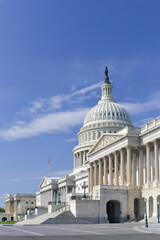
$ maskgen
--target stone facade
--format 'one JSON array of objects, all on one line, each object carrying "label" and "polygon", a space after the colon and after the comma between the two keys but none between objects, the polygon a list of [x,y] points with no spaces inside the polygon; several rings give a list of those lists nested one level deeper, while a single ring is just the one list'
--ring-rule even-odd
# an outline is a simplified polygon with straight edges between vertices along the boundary
[{"label": "stone facade", "polygon": [[[152,121],[141,128],[127,127],[116,133],[122,137],[108,144],[110,137],[106,145],[104,141],[107,138],[108,134],[104,134],[97,144],[91,149],[88,155],[88,159],[89,167],[88,171],[89,183],[89,190],[90,194],[94,194],[95,190],[95,186],[100,185],[109,186],[114,189],[117,186],[125,186],[128,198],[126,205],[128,207],[127,214],[129,219],[135,219],[135,201],[137,201],[138,214],[137,218],[141,219],[144,215],[144,197],[147,201],[147,212],[149,217],[157,217],[157,205],[160,198],[160,136],[160,117]],[[122,201],[119,200],[121,195],[118,189],[115,191],[119,192],[119,197],[116,198],[113,194],[109,193],[113,200],[118,200],[122,205]]]},{"label": "stone facade", "polygon": [[[77,215],[77,207],[78,205],[86,217],[91,211],[90,206],[97,204],[97,207],[93,208],[95,215],[95,219],[99,217],[99,222],[110,222],[138,220],[144,218],[144,197],[147,201],[147,212],[149,217],[156,217],[157,213],[157,204],[160,199],[160,118],[155,119],[141,127],[133,127],[129,116],[125,109],[115,102],[112,96],[112,85],[106,79],[102,87],[102,97],[98,104],[90,110],[85,119],[83,126],[78,134],[79,144],[73,149],[74,163],[73,173],[69,174],[72,179],[70,186],[70,192],[67,191],[67,177],[60,178],[57,182],[57,187],[55,191],[60,193],[60,197],[61,201],[69,204],[75,215]],[[84,201],[78,203],[83,197],[83,182],[87,184],[86,193],[90,199],[87,203],[88,208],[83,207]],[[75,198],[80,199],[75,202],[71,201]],[[58,197],[53,200],[58,203]],[[97,214],[98,207],[99,210]],[[95,203],[91,202],[96,201]]]},{"label": "stone facade", "polygon": [[10,214],[4,213],[0,213],[0,221],[6,222],[4,221],[10,221],[11,219],[10,218]]},{"label": "stone facade", "polygon": [[34,211],[34,210],[36,206],[36,198],[35,194],[7,194],[5,197],[5,203],[6,213],[9,214],[10,218],[10,220],[15,221],[19,220],[18,219],[18,215],[20,217],[25,215],[27,213],[27,209],[29,211]]},{"label": "stone facade", "polygon": [[[126,110],[116,102],[112,96],[112,86],[107,75],[104,83],[101,87],[102,91],[102,96],[100,101],[88,113],[84,121],[83,126],[78,134],[79,143],[73,150],[73,171],[69,176],[65,176],[58,179],[51,177],[44,177],[39,187],[39,191],[36,194],[37,207],[49,207],[49,212],[55,211],[60,207],[67,206],[75,217],[80,218],[84,218],[88,221],[93,222],[120,222],[136,220],[137,221],[144,218],[145,202],[146,200],[147,214],[149,218],[155,218],[157,215],[157,205],[160,201],[160,117],[157,118],[141,127],[134,127],[131,122],[130,117]],[[107,69],[106,74],[109,74]],[[59,204],[59,207],[55,206]]]}]

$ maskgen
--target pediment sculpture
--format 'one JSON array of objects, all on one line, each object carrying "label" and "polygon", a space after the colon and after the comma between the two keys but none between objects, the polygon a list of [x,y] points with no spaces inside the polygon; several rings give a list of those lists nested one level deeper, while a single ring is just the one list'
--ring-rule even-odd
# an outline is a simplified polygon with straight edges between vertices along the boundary
[{"label": "pediment sculpture", "polygon": [[91,154],[98,151],[99,150],[107,146],[121,138],[121,136],[111,136],[105,135],[107,136],[103,136],[96,145],[94,145],[90,152],[90,154]]}]

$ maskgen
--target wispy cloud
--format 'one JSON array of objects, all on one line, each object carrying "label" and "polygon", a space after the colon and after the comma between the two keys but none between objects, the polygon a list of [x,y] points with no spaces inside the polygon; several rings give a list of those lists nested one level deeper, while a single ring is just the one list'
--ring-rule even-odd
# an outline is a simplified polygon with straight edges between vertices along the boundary
[{"label": "wispy cloud", "polygon": [[51,133],[59,131],[61,132],[64,131],[69,131],[69,129],[75,126],[82,124],[83,121],[85,116],[89,110],[89,108],[85,108],[81,109],[78,109],[74,111],[69,111],[53,113],[42,115],[34,119],[29,122],[26,122],[22,125],[17,123],[12,125],[8,129],[4,130],[0,130],[0,137],[4,139],[5,140],[12,141],[21,138],[27,138],[31,137],[36,136],[43,133]]},{"label": "wispy cloud", "polygon": [[65,139],[66,142],[76,142],[77,140],[77,138],[72,138],[68,139]]},{"label": "wispy cloud", "polygon": [[29,178],[19,178],[5,179],[1,180],[2,183],[10,183],[15,182],[28,181],[36,180],[40,180],[43,178],[41,177],[33,177]]},{"label": "wispy cloud", "polygon": [[74,170],[70,169],[69,170],[65,170],[54,172],[50,175],[55,176],[61,177],[62,176],[68,175]]},{"label": "wispy cloud", "polygon": [[[25,117],[26,112],[27,116],[25,120],[21,119],[11,124],[8,128],[0,130],[0,138],[7,141],[13,141],[17,139],[24,138],[28,138],[36,136],[40,134],[48,133],[65,132],[69,131],[71,128],[82,124],[86,115],[90,108],[86,107],[85,100],[91,98],[95,98],[99,97],[96,90],[103,83],[98,81],[98,83],[90,85],[79,90],[76,90],[76,86],[74,86],[69,94],[61,94],[49,97],[50,98],[40,98],[36,100],[31,103],[31,107],[27,108],[22,111]],[[131,99],[125,102],[121,103],[131,115],[137,115],[141,113],[147,113],[153,110],[160,110],[160,91],[157,91],[147,99],[143,102],[138,101],[136,102]],[[81,108],[77,108],[77,106],[80,103]],[[71,140],[65,140],[68,141],[74,141],[73,139]]]},{"label": "wispy cloud", "polygon": [[160,110],[160,100],[159,102],[160,96],[160,91],[157,91],[150,96],[149,97],[147,101],[143,102],[123,102],[119,104],[123,105],[128,112],[133,115],[137,115],[137,114],[150,112],[154,110]]},{"label": "wispy cloud", "polygon": [[[87,99],[92,98],[92,97],[94,93],[94,97],[98,97],[94,90],[98,88],[102,83],[103,82],[98,82],[98,83],[88,86],[79,90],[75,90],[68,94],[60,94],[47,98],[40,98],[30,103],[31,107],[27,108],[24,109],[19,112],[21,114],[38,114],[56,111],[62,109],[63,106],[68,104],[72,104],[73,105],[75,103],[82,102]],[[85,95],[89,92],[92,92],[88,95]]]},{"label": "wispy cloud", "polygon": [[153,120],[153,118],[145,118],[138,121],[139,122],[134,122],[134,125],[137,126],[141,126]]},{"label": "wispy cloud", "polygon": [[[13,179],[9,178],[3,179],[2,178],[1,183],[5,184],[4,183],[20,182],[31,181],[39,180],[40,182],[44,176],[36,176],[38,177],[23,178],[11,178]],[[61,177],[69,174],[73,171],[70,169],[67,170],[57,171],[51,173],[51,176],[54,177],[54,176],[57,177]]]},{"label": "wispy cloud", "polygon": [[[22,138],[27,138],[37,136],[40,134],[48,133],[63,132],[68,132],[71,128],[82,124],[84,120],[85,116],[90,109],[87,107],[83,107],[83,102],[87,99],[93,97],[98,97],[93,91],[100,86],[101,82],[98,83],[93,84],[77,91],[73,91],[69,94],[61,94],[47,98],[40,98],[32,102],[30,107],[22,110],[21,113],[24,117],[27,113],[27,120],[21,120],[21,119],[14,123],[6,129],[0,129],[0,138],[4,140],[11,141]],[[77,103],[80,102],[82,106],[81,108],[77,108]],[[88,96],[87,94],[90,90],[90,94]]]},{"label": "wispy cloud", "polygon": [[74,95],[84,94],[99,87],[102,83],[103,82],[98,82],[97,84],[93,84],[93,85],[87,87],[80,90],[75,91],[71,94]]}]

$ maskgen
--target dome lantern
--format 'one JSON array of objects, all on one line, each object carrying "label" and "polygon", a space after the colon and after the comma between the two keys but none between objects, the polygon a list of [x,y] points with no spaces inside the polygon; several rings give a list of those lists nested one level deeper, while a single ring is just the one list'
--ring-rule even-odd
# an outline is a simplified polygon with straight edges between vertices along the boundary
[{"label": "dome lantern", "polygon": [[126,126],[132,126],[132,123],[129,115],[125,109],[119,104],[115,101],[112,95],[112,90],[113,86],[112,85],[109,81],[108,73],[108,69],[106,66],[105,73],[105,80],[102,86],[101,87],[102,91],[102,95],[101,99],[96,106],[93,107],[88,113],[84,121],[84,125],[85,127],[89,125],[102,124],[102,123],[106,125],[106,129],[105,132],[116,132]]},{"label": "dome lantern", "polygon": [[105,80],[102,86],[101,85],[102,93],[101,101],[106,101],[115,102],[114,98],[112,96],[112,90],[113,86],[112,85],[109,81],[108,73],[108,69],[106,65],[105,72]]}]

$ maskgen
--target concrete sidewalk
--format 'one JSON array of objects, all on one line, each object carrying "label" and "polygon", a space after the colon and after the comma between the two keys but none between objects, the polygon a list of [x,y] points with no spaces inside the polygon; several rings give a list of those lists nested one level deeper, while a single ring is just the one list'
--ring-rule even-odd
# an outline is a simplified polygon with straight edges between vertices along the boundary
[{"label": "concrete sidewalk", "polygon": [[160,222],[159,224],[157,223],[148,223],[148,228],[145,227],[145,223],[143,226],[142,224],[138,226],[132,228],[134,229],[134,230],[145,233],[158,234],[160,234]]}]

